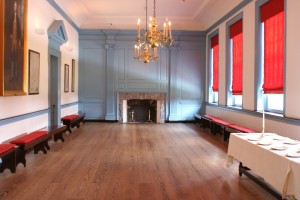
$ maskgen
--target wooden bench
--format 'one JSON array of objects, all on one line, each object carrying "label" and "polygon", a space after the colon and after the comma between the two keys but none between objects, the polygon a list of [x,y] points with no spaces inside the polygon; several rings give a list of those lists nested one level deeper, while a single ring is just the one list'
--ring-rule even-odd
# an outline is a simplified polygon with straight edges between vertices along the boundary
[{"label": "wooden bench", "polygon": [[67,126],[67,131],[69,131],[69,133],[73,133],[72,132],[71,128],[74,128],[76,126],[78,128],[80,127],[80,123],[85,123],[84,120],[85,115],[84,113],[82,114],[74,114],[65,116],[61,118],[61,121],[64,123],[62,124]]},{"label": "wooden bench", "polygon": [[234,124],[226,121],[222,119],[215,117],[211,115],[203,115],[201,118],[201,127],[204,128],[209,127],[211,132],[211,133],[215,134],[218,132],[220,132],[224,137],[224,141],[228,141],[231,132],[253,133],[257,132],[256,130],[246,127],[239,125]]},{"label": "wooden bench", "polygon": [[33,148],[34,150],[34,154],[36,154],[40,151],[41,151],[45,154],[47,154],[46,145],[49,136],[47,131],[34,131],[34,132],[27,134],[24,135],[15,139],[11,140],[10,143],[18,146],[20,147],[16,149],[16,164],[17,166],[20,162],[21,163],[26,167],[26,162],[25,155],[27,151]]},{"label": "wooden bench", "polygon": [[211,115],[203,115],[201,118],[201,127],[205,129],[207,127],[209,128],[212,133],[213,130],[213,121],[216,120],[220,120],[220,119]]},{"label": "wooden bench", "polygon": [[46,131],[48,135],[48,138],[46,142],[45,141],[45,146],[47,150],[50,150],[50,147],[48,143],[52,138],[53,136],[54,138],[55,143],[56,141],[61,140],[63,143],[64,141],[63,133],[65,133],[67,129],[68,128],[64,125],[52,125],[54,126],[49,126],[45,128],[40,130],[41,131]]},{"label": "wooden bench", "polygon": [[2,172],[6,169],[10,169],[11,173],[15,173],[16,171],[16,146],[12,144],[0,144],[0,173],[4,173]]},{"label": "wooden bench", "polygon": [[194,124],[199,123],[201,126],[201,116],[197,114],[194,114]]},{"label": "wooden bench", "polygon": [[227,126],[225,131],[224,134],[224,141],[228,141],[230,136],[230,133],[234,132],[249,133],[258,133],[258,131],[253,129],[252,129],[242,126],[234,124],[231,124]]}]

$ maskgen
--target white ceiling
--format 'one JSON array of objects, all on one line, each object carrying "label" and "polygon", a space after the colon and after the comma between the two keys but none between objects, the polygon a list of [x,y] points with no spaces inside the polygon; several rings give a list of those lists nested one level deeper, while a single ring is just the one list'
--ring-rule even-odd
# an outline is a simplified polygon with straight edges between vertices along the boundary
[{"label": "white ceiling", "polygon": [[[137,19],[141,18],[141,26],[145,28],[145,17],[146,13],[145,8],[146,4],[146,0],[55,0],[55,1],[73,21],[79,28],[84,29],[136,29],[137,25]],[[244,0],[156,0],[156,14],[158,18],[158,23],[160,30],[162,27],[162,22],[167,18],[171,21],[173,30],[205,30],[217,20],[223,16],[237,5]],[[148,16],[153,15],[153,8],[154,0],[148,0]]]}]

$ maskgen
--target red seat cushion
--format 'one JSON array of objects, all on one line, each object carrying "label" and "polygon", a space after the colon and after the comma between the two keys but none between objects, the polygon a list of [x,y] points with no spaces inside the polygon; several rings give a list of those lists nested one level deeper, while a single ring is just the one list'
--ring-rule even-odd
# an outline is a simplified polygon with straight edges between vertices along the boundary
[{"label": "red seat cushion", "polygon": [[241,132],[248,133],[254,133],[258,132],[258,131],[245,127],[240,126],[235,124],[229,124],[228,127],[236,130]]},{"label": "red seat cushion", "polygon": [[204,115],[205,118],[212,120],[221,120],[219,118],[209,115]]},{"label": "red seat cushion", "polygon": [[220,119],[213,119],[213,122],[220,124],[224,126],[227,126],[231,124],[231,123],[225,121]]},{"label": "red seat cushion", "polygon": [[0,155],[5,153],[6,152],[14,148],[16,146],[13,144],[0,144]]},{"label": "red seat cushion", "polygon": [[61,118],[61,120],[71,120],[75,119],[79,117],[77,114],[71,114],[73,115],[68,115]]},{"label": "red seat cushion", "polygon": [[10,143],[15,144],[25,144],[30,142],[40,137],[48,134],[48,132],[46,131],[36,131],[31,133],[30,133],[14,140],[12,141],[10,141]]}]

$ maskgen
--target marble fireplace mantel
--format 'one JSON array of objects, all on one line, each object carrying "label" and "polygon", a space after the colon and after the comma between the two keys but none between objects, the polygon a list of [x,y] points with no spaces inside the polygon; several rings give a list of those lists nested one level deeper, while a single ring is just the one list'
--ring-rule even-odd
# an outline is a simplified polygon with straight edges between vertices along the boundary
[{"label": "marble fireplace mantel", "polygon": [[119,108],[120,112],[119,121],[125,123],[129,122],[128,121],[127,118],[127,101],[130,100],[135,99],[146,100],[148,99],[157,101],[157,119],[156,123],[165,123],[165,106],[166,94],[164,93],[149,93],[129,92],[119,92]]}]

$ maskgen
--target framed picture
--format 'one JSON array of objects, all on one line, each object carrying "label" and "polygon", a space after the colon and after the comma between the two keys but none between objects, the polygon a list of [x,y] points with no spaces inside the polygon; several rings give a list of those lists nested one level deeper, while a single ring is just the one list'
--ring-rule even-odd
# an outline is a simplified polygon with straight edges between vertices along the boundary
[{"label": "framed picture", "polygon": [[29,62],[28,64],[29,68],[28,79],[28,91],[29,95],[38,94],[39,94],[39,84],[40,66],[40,55],[38,52],[31,50],[29,50]]},{"label": "framed picture", "polygon": [[64,69],[64,92],[69,92],[69,65],[67,64],[65,64]]},{"label": "framed picture", "polygon": [[71,84],[71,92],[75,92],[75,61],[76,60],[72,59],[72,69]]},{"label": "framed picture", "polygon": [[27,0],[0,0],[0,67],[0,96],[26,95],[27,87],[27,66],[27,25]]}]

